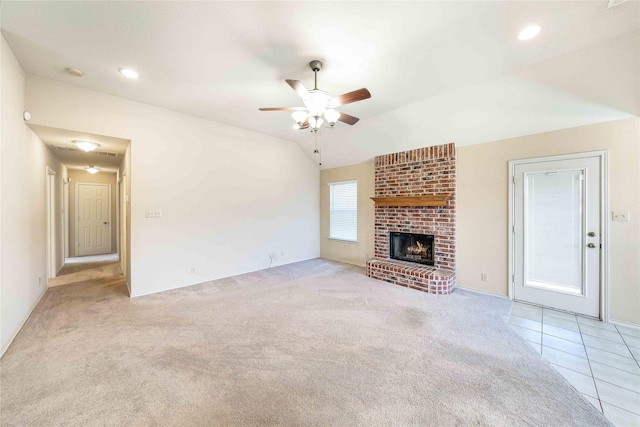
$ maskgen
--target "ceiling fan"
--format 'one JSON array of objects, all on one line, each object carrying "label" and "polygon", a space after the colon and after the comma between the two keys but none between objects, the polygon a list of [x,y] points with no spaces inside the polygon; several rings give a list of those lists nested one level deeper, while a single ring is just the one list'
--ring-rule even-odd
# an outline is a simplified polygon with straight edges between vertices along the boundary
[{"label": "ceiling fan", "polygon": [[318,60],[314,60],[309,63],[310,68],[314,73],[314,89],[308,91],[301,81],[288,79],[285,82],[301,97],[305,107],[281,107],[259,108],[260,111],[293,111],[292,116],[295,122],[294,129],[309,129],[316,134],[321,126],[332,128],[339,121],[351,125],[357,123],[360,119],[345,113],[338,112],[335,108],[351,103],[370,98],[371,94],[365,87],[333,98],[328,92],[318,89],[317,80],[318,73],[324,64]]}]

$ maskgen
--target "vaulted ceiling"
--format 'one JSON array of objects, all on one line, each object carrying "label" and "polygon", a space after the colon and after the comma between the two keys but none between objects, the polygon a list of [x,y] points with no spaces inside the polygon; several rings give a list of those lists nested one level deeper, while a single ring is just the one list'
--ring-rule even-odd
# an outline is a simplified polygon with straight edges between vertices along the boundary
[{"label": "vaulted ceiling", "polygon": [[[319,74],[319,87],[336,95],[366,86],[373,98],[345,106],[340,110],[362,119],[354,127],[341,123],[322,132],[323,168],[368,161],[375,155],[448,142],[464,145],[640,115],[640,3],[631,0],[609,9],[605,0],[576,2],[543,1],[493,2],[63,2],[2,1],[1,27],[6,39],[26,73],[76,85],[294,141],[314,160],[312,133],[292,130],[293,121],[287,112],[259,112],[258,107],[303,105],[283,79],[299,79],[309,88],[313,88],[313,74],[308,67],[309,60],[320,59],[326,64]],[[529,41],[518,41],[517,34],[524,26],[535,23],[543,28],[539,36]],[[124,67],[134,68],[141,74],[138,80],[126,80],[117,70]],[[73,77],[65,70],[70,67],[84,71],[84,78]]]}]

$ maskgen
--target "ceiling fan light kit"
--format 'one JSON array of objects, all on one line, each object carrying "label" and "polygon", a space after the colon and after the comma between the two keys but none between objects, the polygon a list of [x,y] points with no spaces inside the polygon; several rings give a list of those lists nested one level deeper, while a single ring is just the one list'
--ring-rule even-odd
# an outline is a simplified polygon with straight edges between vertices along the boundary
[{"label": "ceiling fan light kit", "polygon": [[279,107],[259,108],[260,111],[293,111],[292,117],[295,122],[292,128],[298,130],[309,129],[316,135],[316,146],[314,153],[320,154],[317,145],[317,136],[318,130],[322,127],[333,128],[338,121],[351,125],[353,125],[360,120],[355,117],[338,111],[334,108],[347,104],[370,98],[372,94],[365,88],[359,89],[333,98],[328,92],[318,89],[317,81],[318,73],[321,69],[323,65],[321,61],[317,60],[312,60],[309,65],[314,74],[314,89],[308,91],[301,81],[287,79],[286,82],[300,97],[306,107]]}]

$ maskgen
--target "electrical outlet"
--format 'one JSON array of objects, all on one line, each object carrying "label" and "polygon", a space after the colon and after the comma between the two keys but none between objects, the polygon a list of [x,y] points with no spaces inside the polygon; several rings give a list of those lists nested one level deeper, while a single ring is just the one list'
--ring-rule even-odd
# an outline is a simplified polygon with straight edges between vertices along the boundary
[{"label": "electrical outlet", "polygon": [[162,211],[160,210],[152,210],[148,211],[145,211],[145,217],[148,218],[157,218],[162,217]]},{"label": "electrical outlet", "polygon": [[281,257],[284,257],[284,251],[281,251],[280,254]]},{"label": "electrical outlet", "polygon": [[481,281],[488,282],[488,275],[485,273],[481,273]]},{"label": "electrical outlet", "polygon": [[195,272],[195,267],[191,267],[191,272],[193,275],[196,271]]},{"label": "electrical outlet", "polygon": [[629,211],[625,212],[619,211],[613,211],[612,214],[612,220],[615,221],[621,221],[626,222],[630,221],[630,213]]}]

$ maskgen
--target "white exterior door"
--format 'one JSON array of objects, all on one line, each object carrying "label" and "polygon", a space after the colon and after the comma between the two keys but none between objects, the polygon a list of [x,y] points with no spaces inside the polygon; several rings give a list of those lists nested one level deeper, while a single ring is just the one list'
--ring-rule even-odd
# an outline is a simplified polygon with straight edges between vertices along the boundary
[{"label": "white exterior door", "polygon": [[76,212],[78,220],[77,236],[78,244],[78,256],[106,254],[111,253],[111,235],[110,212],[110,185],[106,184],[84,184],[78,183],[76,191],[78,202]]},{"label": "white exterior door", "polygon": [[513,219],[514,299],[594,317],[600,318],[601,256],[602,231],[601,226],[601,165],[599,157],[584,157],[566,160],[522,162],[515,165],[513,180]]}]

